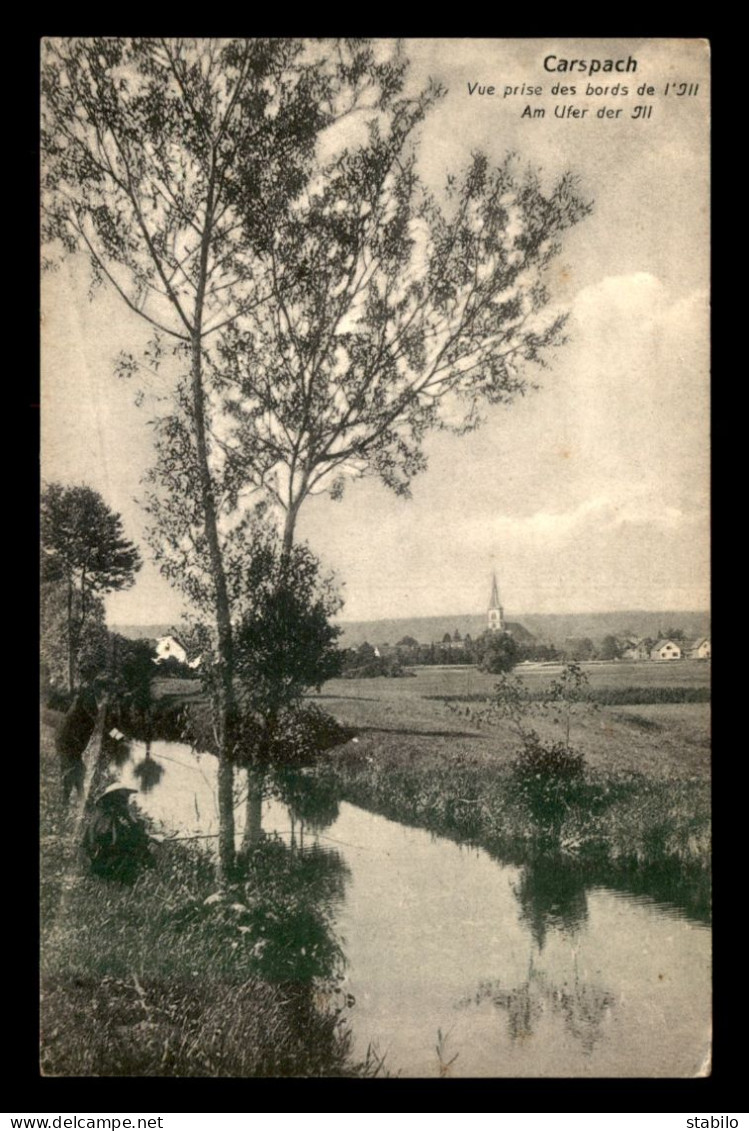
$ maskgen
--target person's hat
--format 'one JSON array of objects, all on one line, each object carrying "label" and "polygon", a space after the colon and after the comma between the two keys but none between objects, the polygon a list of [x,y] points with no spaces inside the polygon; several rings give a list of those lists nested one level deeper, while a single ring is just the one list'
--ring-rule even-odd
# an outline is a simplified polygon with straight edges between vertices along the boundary
[{"label": "person's hat", "polygon": [[101,801],[106,797],[118,793],[123,793],[127,794],[132,793],[136,793],[139,791],[134,788],[125,786],[120,783],[115,782],[104,789],[97,797],[97,801]]}]

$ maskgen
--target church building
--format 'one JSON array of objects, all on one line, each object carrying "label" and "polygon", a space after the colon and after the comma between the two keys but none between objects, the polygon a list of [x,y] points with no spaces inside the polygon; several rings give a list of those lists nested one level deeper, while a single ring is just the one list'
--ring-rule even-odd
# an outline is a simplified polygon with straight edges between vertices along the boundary
[{"label": "church building", "polygon": [[492,574],[492,588],[489,608],[488,613],[488,630],[491,632],[506,632],[507,630],[504,618],[504,611],[500,601],[496,573]]},{"label": "church building", "polygon": [[487,619],[487,631],[493,633],[505,633],[512,636],[520,643],[530,643],[535,641],[535,636],[519,623],[506,621],[500,599],[496,573],[492,574],[492,587]]}]

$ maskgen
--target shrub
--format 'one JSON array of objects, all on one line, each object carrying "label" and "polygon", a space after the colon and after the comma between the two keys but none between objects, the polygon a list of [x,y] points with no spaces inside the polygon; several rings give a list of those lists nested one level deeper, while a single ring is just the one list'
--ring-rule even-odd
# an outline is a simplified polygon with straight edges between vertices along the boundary
[{"label": "shrub", "polygon": [[[521,677],[503,674],[495,686],[493,698],[483,708],[469,714],[480,726],[502,721],[517,740],[517,750],[511,765],[511,790],[519,801],[525,804],[534,820],[545,825],[558,825],[566,810],[579,794],[583,783],[585,763],[583,755],[574,749],[570,741],[570,728],[573,715],[578,711],[595,709],[589,698],[587,677],[578,664],[570,663],[565,666],[540,699],[527,686]],[[561,729],[562,737],[543,739],[531,724],[537,715],[543,717],[555,727]],[[460,709],[447,704],[453,710]]]},{"label": "shrub", "polygon": [[552,826],[561,821],[570,805],[575,801],[584,777],[584,757],[560,741],[544,743],[532,732],[528,732],[521,750],[512,762],[512,788],[516,796],[526,804],[534,820],[542,824]]},{"label": "shrub", "polygon": [[484,634],[477,643],[476,648],[479,670],[495,674],[501,674],[511,671],[519,661],[521,655],[519,646],[512,636],[506,633]]},{"label": "shrub", "polygon": [[569,781],[580,778],[583,774],[585,761],[583,755],[571,749],[563,742],[544,743],[531,733],[526,738],[523,747],[512,763],[513,770],[518,777],[536,780],[540,777]]}]

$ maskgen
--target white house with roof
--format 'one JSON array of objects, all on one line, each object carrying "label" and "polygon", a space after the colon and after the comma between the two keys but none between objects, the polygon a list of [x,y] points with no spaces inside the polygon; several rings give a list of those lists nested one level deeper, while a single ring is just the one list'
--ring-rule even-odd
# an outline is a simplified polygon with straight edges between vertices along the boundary
[{"label": "white house with roof", "polygon": [[202,658],[202,654],[190,661],[188,659],[186,650],[177,638],[171,635],[166,635],[157,640],[155,649],[156,656],[153,662],[158,665],[168,660],[173,659],[196,670],[200,665]]},{"label": "white house with roof", "polygon": [[650,657],[653,660],[677,660],[682,658],[682,651],[680,645],[675,641],[666,639],[662,639],[657,642],[651,650]]},{"label": "white house with roof", "polygon": [[690,658],[697,659],[709,659],[711,656],[711,640],[707,637],[700,637],[692,644],[689,653]]}]

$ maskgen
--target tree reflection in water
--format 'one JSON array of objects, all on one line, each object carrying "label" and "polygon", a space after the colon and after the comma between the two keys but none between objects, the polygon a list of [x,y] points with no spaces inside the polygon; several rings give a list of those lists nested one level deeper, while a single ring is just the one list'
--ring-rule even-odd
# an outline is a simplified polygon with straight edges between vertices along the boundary
[{"label": "tree reflection in water", "polygon": [[572,949],[573,965],[569,978],[560,981],[536,967],[535,958],[543,952],[549,930],[574,939],[587,920],[588,912],[585,878],[577,862],[558,852],[541,853],[528,859],[522,868],[519,882],[513,889],[520,906],[520,919],[530,929],[531,945],[527,977],[518,985],[506,988],[498,981],[481,982],[475,996],[461,1004],[481,1003],[487,999],[506,1014],[508,1032],[513,1042],[531,1038],[544,1014],[561,1016],[566,1032],[581,1044],[585,1053],[590,1054],[601,1036],[602,1024],[614,1001],[613,993],[579,976],[576,951]]},{"label": "tree reflection in water", "polygon": [[513,890],[520,906],[520,919],[528,924],[533,939],[539,950],[543,950],[548,929],[557,930],[566,935],[574,935],[587,920],[588,912],[585,879],[577,862],[560,853],[536,855],[527,860],[523,866],[519,883]]},{"label": "tree reflection in water", "polygon": [[602,987],[583,980],[579,973],[575,954],[571,979],[560,982],[535,967],[533,950],[531,950],[527,977],[522,983],[511,988],[503,988],[499,982],[481,982],[474,998],[460,1004],[478,1004],[488,999],[499,1009],[506,1013],[508,1032],[513,1041],[521,1041],[532,1037],[540,1020],[546,1013],[561,1016],[565,1030],[582,1045],[584,1052],[589,1055],[602,1036],[602,1026],[608,1011],[613,1007],[615,999],[613,994]]},{"label": "tree reflection in water", "polygon": [[150,751],[150,743],[147,743],[145,758],[138,763],[133,768],[133,774],[138,779],[142,793],[149,793],[161,780],[165,771],[165,767],[151,756]]},{"label": "tree reflection in water", "polygon": [[[326,997],[327,1005],[336,1012],[352,1004],[339,988],[346,960],[334,931],[335,911],[343,901],[350,870],[339,852],[316,843],[304,846],[304,829],[317,835],[337,819],[339,811],[339,792],[334,780],[323,772],[273,767],[248,770],[248,803],[253,805],[252,833],[243,840],[241,861],[246,910],[239,925],[252,943],[259,974],[272,981],[315,983],[315,992]],[[292,827],[291,844],[287,844],[278,836],[262,834],[256,799],[263,794],[273,795],[288,808]]]},{"label": "tree reflection in water", "polygon": [[333,775],[322,770],[294,769],[279,769],[273,771],[272,789],[276,796],[288,809],[293,821],[299,823],[302,842],[305,829],[313,834],[320,834],[338,819],[340,810],[340,786]]},{"label": "tree reflection in water", "polygon": [[121,768],[132,757],[132,747],[130,741],[125,738],[117,739],[110,734],[105,732],[102,741],[102,755],[105,760],[107,765],[111,767]]},{"label": "tree reflection in water", "polygon": [[246,768],[245,827],[239,856],[241,866],[245,865],[255,847],[262,842],[264,836],[262,828],[262,809],[264,798],[275,797],[288,809],[290,823],[291,850],[304,849],[305,831],[317,836],[336,821],[339,815],[340,788],[332,774],[324,770],[304,768],[268,767],[253,765]]},{"label": "tree reflection in water", "polygon": [[345,961],[339,942],[333,930],[335,911],[344,898],[349,869],[337,851],[313,845],[303,850],[290,848],[277,836],[268,836],[256,845],[245,860],[243,871],[244,900],[235,906],[236,926],[244,944],[251,946],[258,974],[271,981],[306,983],[322,979],[329,988],[342,977]]}]

